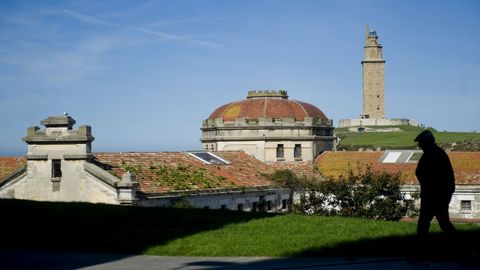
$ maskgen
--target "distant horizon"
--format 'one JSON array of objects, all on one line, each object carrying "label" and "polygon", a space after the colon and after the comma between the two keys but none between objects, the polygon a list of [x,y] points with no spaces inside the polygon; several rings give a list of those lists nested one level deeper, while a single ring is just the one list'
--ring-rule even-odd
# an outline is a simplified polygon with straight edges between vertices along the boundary
[{"label": "distant horizon", "polygon": [[81,125],[92,125],[94,152],[143,151],[181,151],[200,148],[201,124],[218,106],[246,98],[247,91],[257,89],[286,90],[291,99],[307,102],[316,106],[338,125],[339,120],[359,117],[362,112],[362,62],[366,25],[377,32],[385,62],[385,117],[390,118],[407,118],[441,131],[469,132],[480,130],[480,26],[480,2],[472,0],[454,2],[446,0],[415,1],[281,0],[239,1],[204,0],[164,1],[32,1],[3,0],[0,6],[0,144],[0,155],[25,154],[27,145],[21,140],[29,126],[39,125],[42,119],[67,112]]}]

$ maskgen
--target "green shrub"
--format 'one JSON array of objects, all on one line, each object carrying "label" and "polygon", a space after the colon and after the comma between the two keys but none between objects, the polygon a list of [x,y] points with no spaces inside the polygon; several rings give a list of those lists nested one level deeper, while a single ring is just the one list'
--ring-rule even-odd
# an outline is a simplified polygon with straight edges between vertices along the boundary
[{"label": "green shrub", "polygon": [[350,170],[347,176],[338,179],[328,178],[324,181],[312,182],[310,188],[301,195],[301,199],[297,209],[304,213],[327,215],[335,215],[367,218],[383,220],[399,220],[403,217],[408,216],[415,215],[417,210],[413,201],[406,199],[401,191],[401,173],[393,173],[374,171],[368,166],[362,171],[360,170],[356,172]]},{"label": "green shrub", "polygon": [[364,170],[354,171],[351,169],[346,177],[340,177],[339,179],[329,178],[321,180],[302,178],[297,177],[292,171],[286,170],[277,171],[267,177],[283,185],[292,189],[292,196],[295,191],[300,194],[299,200],[292,205],[291,209],[297,212],[308,214],[327,215],[325,216],[335,215],[368,218],[382,220],[399,220],[403,217],[415,215],[418,211],[413,201],[406,199],[401,191],[401,177],[400,173],[393,174],[386,172],[380,172],[372,171],[368,165]]}]

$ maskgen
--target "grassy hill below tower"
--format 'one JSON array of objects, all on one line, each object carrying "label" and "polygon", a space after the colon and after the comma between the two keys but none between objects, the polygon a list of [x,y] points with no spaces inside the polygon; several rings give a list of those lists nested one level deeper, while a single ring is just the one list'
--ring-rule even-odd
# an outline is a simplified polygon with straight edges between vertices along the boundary
[{"label": "grassy hill below tower", "polygon": [[[337,150],[345,150],[356,151],[361,149],[365,150],[370,149],[375,150],[380,148],[381,150],[390,149],[417,149],[417,144],[412,140],[424,129],[420,127],[406,126],[383,126],[369,127],[367,126],[359,131],[358,128],[336,128],[335,131],[340,140]],[[467,132],[456,132],[438,131],[433,128],[428,128],[434,135],[438,144],[444,149],[454,151],[480,151],[480,133],[475,131]]]}]

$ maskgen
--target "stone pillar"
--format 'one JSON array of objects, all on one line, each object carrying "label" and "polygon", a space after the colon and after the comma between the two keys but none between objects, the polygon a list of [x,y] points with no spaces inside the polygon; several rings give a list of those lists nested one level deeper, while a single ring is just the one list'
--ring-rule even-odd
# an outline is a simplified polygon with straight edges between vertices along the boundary
[{"label": "stone pillar", "polygon": [[136,193],[138,186],[138,182],[136,182],[136,180],[135,175],[132,175],[128,170],[127,172],[123,174],[122,179],[117,185],[118,199],[120,204],[132,204],[134,200],[135,202],[136,197]]}]

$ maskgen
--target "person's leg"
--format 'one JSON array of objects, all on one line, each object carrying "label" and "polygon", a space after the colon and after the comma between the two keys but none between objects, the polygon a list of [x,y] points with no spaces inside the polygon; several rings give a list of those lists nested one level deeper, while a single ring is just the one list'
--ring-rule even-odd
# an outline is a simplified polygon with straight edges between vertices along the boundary
[{"label": "person's leg", "polygon": [[449,208],[450,198],[447,198],[443,200],[438,202],[437,205],[436,209],[435,214],[436,217],[440,227],[445,234],[450,236],[455,234],[456,233],[456,229],[455,228],[451,222],[449,216]]},{"label": "person's leg", "polygon": [[417,226],[416,252],[417,259],[423,260],[427,259],[431,256],[430,252],[431,246],[430,248],[429,233],[430,223],[434,216],[434,212],[431,204],[426,200],[422,199],[421,202],[420,212],[418,221]]},{"label": "person's leg", "polygon": [[441,229],[443,230],[444,236],[440,238],[441,242],[439,242],[437,246],[438,250],[437,255],[445,259],[454,258],[462,254],[463,253],[459,251],[464,247],[462,245],[458,245],[458,241],[455,227],[451,222],[449,216],[449,200],[438,201],[438,206],[435,212],[435,215]]},{"label": "person's leg", "polygon": [[421,199],[420,213],[417,225],[417,237],[425,239],[428,235],[429,230],[431,221],[433,219],[434,215],[434,211],[432,203],[424,199]]}]

